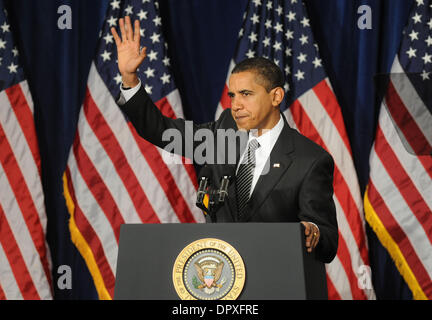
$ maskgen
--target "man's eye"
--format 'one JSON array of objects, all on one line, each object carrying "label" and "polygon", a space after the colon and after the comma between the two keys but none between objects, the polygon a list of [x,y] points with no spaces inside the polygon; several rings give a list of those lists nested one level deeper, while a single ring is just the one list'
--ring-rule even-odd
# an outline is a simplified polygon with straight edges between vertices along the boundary
[{"label": "man's eye", "polygon": [[243,94],[242,92],[243,96],[248,96],[251,94],[248,92],[243,92]]}]

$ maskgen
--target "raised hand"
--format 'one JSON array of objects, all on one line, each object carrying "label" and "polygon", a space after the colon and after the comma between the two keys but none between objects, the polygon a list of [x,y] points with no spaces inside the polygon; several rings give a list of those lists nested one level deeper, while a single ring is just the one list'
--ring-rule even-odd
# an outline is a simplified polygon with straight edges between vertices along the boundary
[{"label": "raised hand", "polygon": [[142,63],[146,56],[146,47],[143,47],[140,51],[140,25],[138,20],[135,20],[134,29],[132,27],[130,16],[126,16],[125,19],[121,18],[119,19],[119,23],[121,35],[121,39],[114,27],[111,28],[111,32],[115,40],[116,46],[117,48],[118,64],[119,71],[122,76],[123,86],[130,87],[136,86],[139,82],[138,78],[136,74],[138,67]]}]

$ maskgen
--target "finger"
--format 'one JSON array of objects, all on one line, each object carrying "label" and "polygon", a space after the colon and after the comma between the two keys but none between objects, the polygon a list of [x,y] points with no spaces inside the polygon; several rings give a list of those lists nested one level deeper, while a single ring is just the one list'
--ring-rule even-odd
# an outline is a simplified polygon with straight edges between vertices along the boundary
[{"label": "finger", "polygon": [[311,247],[313,239],[313,236],[312,235],[308,235],[307,237],[306,235],[305,244],[307,248],[310,248]]},{"label": "finger", "polygon": [[113,26],[111,29],[111,32],[113,36],[117,47],[119,47],[121,43],[121,40],[115,28]]},{"label": "finger", "polygon": [[319,235],[319,231],[311,224],[309,224],[310,228],[309,230],[310,234],[310,239],[309,252],[311,252],[315,247],[318,241]]},{"label": "finger", "polygon": [[312,230],[313,232],[311,224],[307,223],[306,222],[305,235],[309,236],[307,235],[312,235]]},{"label": "finger", "polygon": [[314,227],[313,226],[311,233],[312,231],[311,249],[312,247],[312,249],[316,247],[317,243],[318,243],[320,234],[319,235],[319,230],[318,230]]},{"label": "finger", "polygon": [[320,237],[320,233],[318,232],[317,231],[317,235],[314,237],[312,245],[312,248],[315,248],[317,245],[319,241]]},{"label": "finger", "polygon": [[142,59],[143,61],[146,56],[146,47],[143,47],[141,50],[140,55]]},{"label": "finger", "polygon": [[313,249],[315,249],[318,244],[319,240],[319,237],[316,237],[314,240],[314,242],[312,246]]},{"label": "finger", "polygon": [[144,60],[146,56],[146,47],[144,47],[140,49],[139,56],[140,60],[139,58],[139,64],[141,64]]},{"label": "finger", "polygon": [[310,224],[306,222],[302,221],[301,223],[304,225],[305,229],[305,234],[306,236],[310,235]]},{"label": "finger", "polygon": [[125,28],[124,19],[122,18],[119,19],[119,24],[121,33],[122,41],[125,42],[127,40],[127,36]]},{"label": "finger", "polygon": [[315,227],[313,231],[312,230],[312,235],[311,244],[308,251],[311,252],[314,250],[318,243],[319,239],[319,232],[315,230]]},{"label": "finger", "polygon": [[127,36],[128,40],[133,40],[133,30],[130,17],[128,16],[126,16],[126,28]]},{"label": "finger", "polygon": [[307,252],[312,252],[313,249],[312,242],[313,241],[312,236],[309,242],[307,246],[306,244]]},{"label": "finger", "polygon": [[310,225],[310,234],[312,237],[313,238],[314,238],[316,234],[316,230],[314,226],[311,224]]},{"label": "finger", "polygon": [[133,38],[134,42],[138,42],[139,44],[140,36],[140,25],[139,20],[135,20],[134,32],[134,36]]}]

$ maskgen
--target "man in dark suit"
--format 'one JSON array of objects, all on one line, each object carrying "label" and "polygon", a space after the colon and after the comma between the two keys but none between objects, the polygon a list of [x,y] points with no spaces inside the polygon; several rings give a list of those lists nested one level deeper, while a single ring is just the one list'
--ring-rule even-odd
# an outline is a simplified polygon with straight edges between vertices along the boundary
[{"label": "man in dark suit", "polygon": [[[335,207],[333,200],[333,160],[325,150],[290,127],[280,110],[279,106],[284,97],[283,83],[284,79],[281,71],[272,61],[262,58],[251,58],[239,63],[233,70],[229,80],[229,95],[231,99],[231,109],[226,109],[215,122],[199,125],[192,124],[193,134],[201,129],[210,130],[216,136],[211,147],[215,149],[215,160],[207,166],[215,188],[219,188],[219,183],[230,167],[235,174],[235,181],[228,186],[228,198],[215,214],[218,222],[300,222],[305,226],[306,246],[308,251],[316,250],[317,258],[328,264],[336,255],[338,239],[338,234]],[[170,129],[174,129],[182,136],[182,146],[191,141],[185,141],[187,126],[184,119],[171,119],[163,116],[147,94],[136,74],[136,70],[146,56],[145,48],[140,49],[139,34],[139,22],[135,21],[134,31],[129,18],[119,20],[121,39],[115,29],[111,29],[117,45],[119,71],[122,76],[121,97],[119,101],[122,110],[128,117],[140,135],[150,142],[162,148],[166,147],[169,142],[162,139],[163,133]],[[227,157],[218,158],[219,154],[227,152],[226,146],[218,143],[218,133],[221,129],[238,131],[246,144],[237,143],[235,148],[227,151],[235,152],[235,165],[226,164]],[[193,142],[193,149],[197,148],[197,142]]]}]

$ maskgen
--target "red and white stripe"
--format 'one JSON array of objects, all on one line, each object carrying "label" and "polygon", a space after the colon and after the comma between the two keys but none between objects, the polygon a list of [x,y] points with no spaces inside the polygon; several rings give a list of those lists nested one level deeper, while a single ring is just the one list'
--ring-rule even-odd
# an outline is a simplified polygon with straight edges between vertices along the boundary
[{"label": "red and white stripe", "polygon": [[[367,196],[373,210],[390,236],[391,245],[397,247],[401,255],[392,254],[396,262],[400,266],[400,270],[414,294],[415,298],[432,298],[432,157],[428,155],[420,156],[411,151],[420,152],[425,145],[430,150],[432,143],[430,136],[432,117],[426,106],[416,103],[415,108],[413,102],[421,102],[415,89],[409,81],[395,81],[390,77],[389,87],[385,100],[381,107],[377,132],[374,145],[370,157],[370,177]],[[392,74],[402,74],[403,72],[397,57],[392,66]],[[408,145],[403,143],[400,135],[403,135]],[[408,274],[412,274],[415,279],[409,278]]]},{"label": "red and white stripe", "polygon": [[[195,206],[196,190],[196,180],[193,166],[180,161],[164,162],[163,154],[167,152],[140,138],[132,125],[128,123],[98,73],[94,64],[91,65],[86,95],[79,119],[77,134],[69,158],[66,173],[69,183],[69,187],[75,206],[74,218],[79,229],[94,257],[99,271],[102,276],[105,288],[111,297],[113,296],[120,225],[126,223],[151,223],[204,222],[204,214]],[[156,104],[164,114],[174,118],[183,116],[178,93],[176,89]]]},{"label": "red and white stripe", "polygon": [[0,276],[0,299],[52,299],[51,280],[51,262],[49,249],[45,239],[47,223],[41,179],[41,173],[40,158],[33,116],[33,104],[27,82],[24,81],[0,92],[0,106],[2,106],[2,113],[0,117]]},{"label": "red and white stripe", "polygon": [[[330,264],[326,264],[329,299],[375,299],[375,294],[372,288],[362,288],[358,286],[361,266],[369,266],[368,250],[365,232],[365,226],[362,201],[356,173],[353,162],[352,154],[341,111],[336,98],[329,82],[325,79],[295,101],[291,107],[284,112],[290,126],[296,129],[304,135],[320,145],[331,154],[335,162],[334,185],[334,199],[336,206],[337,217],[339,229],[339,245],[336,258]],[[229,99],[227,95],[228,89],[226,84],[221,102],[218,107],[217,115],[224,109],[230,107]],[[233,61],[230,66],[230,73],[234,66]]]}]

